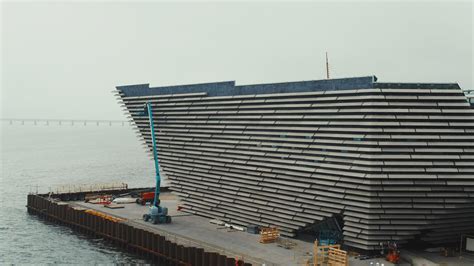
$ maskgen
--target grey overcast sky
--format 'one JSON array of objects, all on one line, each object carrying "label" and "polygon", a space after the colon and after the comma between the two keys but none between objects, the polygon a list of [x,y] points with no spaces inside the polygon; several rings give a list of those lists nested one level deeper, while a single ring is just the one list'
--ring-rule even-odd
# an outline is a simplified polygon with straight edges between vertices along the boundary
[{"label": "grey overcast sky", "polygon": [[111,92],[117,85],[148,83],[154,86],[234,80],[239,84],[264,83],[321,79],[325,78],[325,51],[329,51],[331,74],[334,78],[375,75],[382,81],[409,82],[457,82],[464,88],[473,88],[473,5],[471,1],[459,2],[304,2],[172,2],[131,2],[18,2],[3,2],[1,14],[1,118],[125,119]]}]

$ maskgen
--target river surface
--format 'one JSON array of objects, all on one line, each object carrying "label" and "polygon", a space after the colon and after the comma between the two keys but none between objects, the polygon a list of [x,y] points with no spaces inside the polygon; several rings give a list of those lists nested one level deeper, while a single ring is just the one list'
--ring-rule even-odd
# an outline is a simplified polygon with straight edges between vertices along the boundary
[{"label": "river surface", "polygon": [[76,233],[66,226],[59,226],[27,213],[26,204],[26,197],[29,192],[46,192],[59,185],[74,184],[87,184],[117,182],[125,182],[131,187],[154,186],[153,162],[146,156],[145,152],[131,127],[118,125],[73,125],[24,125],[16,124],[10,125],[6,122],[0,122],[1,148],[0,183],[0,264],[75,264],[88,265],[95,264],[148,263],[145,260],[117,248],[103,240]]}]

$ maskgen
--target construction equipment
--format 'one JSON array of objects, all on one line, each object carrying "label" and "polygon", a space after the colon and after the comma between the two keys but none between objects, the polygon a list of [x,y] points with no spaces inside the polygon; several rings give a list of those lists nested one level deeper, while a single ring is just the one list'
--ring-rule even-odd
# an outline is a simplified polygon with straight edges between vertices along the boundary
[{"label": "construction equipment", "polygon": [[90,197],[85,201],[92,204],[96,204],[107,205],[111,204],[112,200],[112,196],[110,195],[98,195],[94,197]]},{"label": "construction equipment", "polygon": [[157,151],[155,133],[153,117],[152,110],[152,106],[150,102],[147,102],[144,107],[144,115],[148,115],[151,135],[154,163],[156,175],[156,186],[154,196],[153,204],[149,208],[149,213],[143,215],[143,221],[149,221],[154,224],[163,223],[171,223],[171,216],[168,215],[168,208],[160,205],[160,201],[159,197],[160,193],[161,178],[159,170],[158,152]]},{"label": "construction equipment", "polygon": [[136,198],[136,197],[140,197],[141,193],[144,192],[152,192],[154,191],[149,188],[145,188],[147,189],[133,190],[129,191],[125,193],[118,194],[114,194],[113,196],[114,200],[116,198],[128,197],[128,196]]},{"label": "construction equipment", "polygon": [[400,258],[400,252],[396,243],[397,242],[387,242],[387,252],[386,259],[388,262],[395,263],[395,264],[399,262]]},{"label": "construction equipment", "polygon": [[139,194],[139,198],[136,199],[136,203],[142,205],[146,205],[146,203],[152,203],[154,201],[155,193],[153,192],[143,192]]}]

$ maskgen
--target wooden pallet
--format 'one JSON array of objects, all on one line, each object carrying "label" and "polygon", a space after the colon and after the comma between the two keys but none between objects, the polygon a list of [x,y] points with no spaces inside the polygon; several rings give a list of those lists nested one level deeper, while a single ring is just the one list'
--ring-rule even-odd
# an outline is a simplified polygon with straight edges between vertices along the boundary
[{"label": "wooden pallet", "polygon": [[313,263],[314,266],[321,266],[325,265],[332,266],[348,266],[348,256],[346,251],[340,249],[340,245],[327,245],[319,246],[317,239],[314,244],[313,253],[314,256]]},{"label": "wooden pallet", "polygon": [[328,251],[328,265],[339,266],[347,266],[348,264],[348,259],[347,252],[338,248],[336,248],[330,247]]},{"label": "wooden pallet", "polygon": [[274,227],[265,227],[260,229],[260,243],[264,243],[264,244],[268,243],[272,243],[276,241],[279,238],[280,234],[279,229]]}]

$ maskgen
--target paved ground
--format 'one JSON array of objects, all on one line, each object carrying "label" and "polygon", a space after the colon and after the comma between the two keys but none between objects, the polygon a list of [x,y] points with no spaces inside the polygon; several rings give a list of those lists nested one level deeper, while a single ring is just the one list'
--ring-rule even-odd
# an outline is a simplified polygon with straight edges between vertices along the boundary
[{"label": "paved ground", "polygon": [[241,258],[245,261],[252,262],[256,264],[277,265],[300,265],[310,256],[309,252],[312,252],[313,244],[298,240],[291,239],[297,246],[289,250],[278,246],[274,243],[268,244],[263,244],[259,243],[259,235],[255,235],[244,232],[238,231],[229,232],[228,229],[217,229],[221,227],[210,223],[209,219],[177,211],[177,201],[168,195],[163,195],[162,200],[162,205],[167,206],[172,217],[172,224],[161,224],[153,225],[142,220],[142,215],[148,211],[147,207],[136,204],[124,204],[125,208],[119,209],[113,209],[105,208],[101,205],[97,205],[83,202],[77,202],[74,204],[93,209],[119,217],[127,219],[127,222],[147,230],[156,232],[179,244],[191,246],[201,247],[208,251],[218,252],[226,255]]},{"label": "paved ground", "polygon": [[[204,248],[206,251],[217,252],[224,255],[240,258],[256,265],[304,265],[305,261],[311,257],[313,247],[313,243],[293,239],[289,239],[297,245],[292,249],[288,250],[278,246],[274,243],[270,244],[259,244],[259,235],[255,235],[244,232],[236,231],[231,232],[227,229],[223,229],[219,226],[209,223],[209,219],[177,211],[178,200],[170,193],[161,193],[162,205],[168,207],[172,220],[172,224],[153,224],[142,221],[142,215],[148,212],[148,207],[135,204],[124,204],[122,209],[113,209],[105,208],[101,205],[97,205],[81,202],[74,202],[75,205],[98,210],[127,220],[126,222],[140,228],[155,232],[166,237],[171,241],[184,245]],[[434,253],[419,251],[409,251],[403,250],[402,254],[405,259],[400,265],[474,265],[474,256],[466,254],[461,258],[455,257],[447,258]],[[350,259],[350,265],[361,266],[390,266],[394,265],[382,259],[362,260]]]},{"label": "paved ground", "polygon": [[441,256],[439,252],[431,252],[411,250],[402,250],[401,253],[404,258],[409,261],[413,265],[418,266],[438,266],[436,265],[445,266],[443,265],[450,266],[474,266],[474,254],[470,253],[465,253],[460,256],[457,253],[456,256],[451,257],[447,257]]}]

